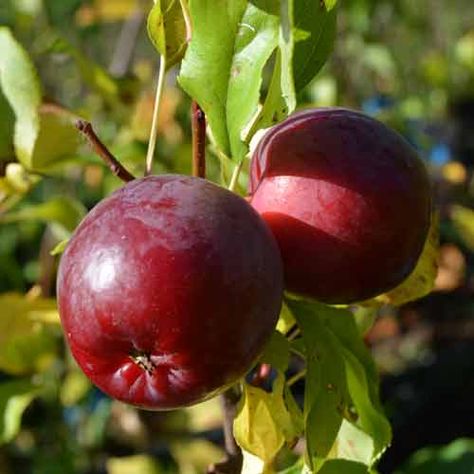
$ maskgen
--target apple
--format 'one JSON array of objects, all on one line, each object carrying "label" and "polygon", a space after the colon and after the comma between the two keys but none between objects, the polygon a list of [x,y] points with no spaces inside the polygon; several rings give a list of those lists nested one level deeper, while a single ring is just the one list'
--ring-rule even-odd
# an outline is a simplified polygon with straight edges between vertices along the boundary
[{"label": "apple", "polygon": [[309,109],[296,114],[269,130],[259,143],[252,157],[249,191],[251,204],[269,225],[278,242],[284,263],[285,283],[288,291],[328,303],[349,303],[368,299],[395,287],[405,279],[415,267],[428,233],[431,215],[431,197],[430,182],[424,165],[410,145],[397,133],[378,121],[355,111],[340,108]]},{"label": "apple", "polygon": [[172,409],[200,402],[227,388],[247,372],[258,357],[277,322],[283,294],[283,271],[278,247],[268,227],[253,208],[241,197],[204,179],[174,175],[163,175],[134,180],[98,204],[79,225],[62,256],[58,273],[57,292],[61,321],[72,353],[85,374],[105,393],[124,402],[148,409]]}]

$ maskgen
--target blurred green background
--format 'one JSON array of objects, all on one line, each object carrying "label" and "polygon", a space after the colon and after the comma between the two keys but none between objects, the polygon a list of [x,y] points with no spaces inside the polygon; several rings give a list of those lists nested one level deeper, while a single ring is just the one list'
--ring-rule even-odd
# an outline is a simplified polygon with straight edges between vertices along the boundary
[{"label": "blurred green background", "polygon": [[[45,104],[41,109],[41,132],[34,155],[35,172],[28,172],[16,162],[13,147],[13,112],[0,91],[0,474],[109,473],[199,473],[222,456],[221,414],[217,400],[186,410],[168,413],[141,412],[110,400],[90,385],[74,364],[63,343],[54,300],[57,259],[50,251],[68,236],[90,207],[121,184],[87,148],[69,124],[72,112],[92,121],[100,137],[135,175],[143,172],[152,113],[158,58],[146,35],[145,16],[152,2],[133,0],[0,0],[0,26],[8,26],[30,56],[38,72]],[[367,339],[381,372],[383,399],[394,428],[394,442],[379,466],[380,473],[417,474],[474,474],[474,381],[474,179],[474,11],[471,0],[342,0],[336,47],[329,63],[298,99],[300,107],[340,105],[361,109],[398,129],[420,153],[431,174],[441,221],[441,245],[435,293],[401,308],[383,307]],[[191,173],[189,101],[176,86],[173,71],[168,77],[160,117],[155,172]],[[208,177],[220,181],[218,162],[210,150]],[[246,170],[240,178],[240,192],[245,192]],[[295,385],[295,392],[303,393],[303,382]]]}]

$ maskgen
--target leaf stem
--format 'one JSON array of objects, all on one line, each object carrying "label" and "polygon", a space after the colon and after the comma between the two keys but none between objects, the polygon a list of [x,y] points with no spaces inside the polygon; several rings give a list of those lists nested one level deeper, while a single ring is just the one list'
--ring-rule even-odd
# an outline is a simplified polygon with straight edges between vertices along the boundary
[{"label": "leaf stem", "polygon": [[198,177],[205,178],[206,172],[206,121],[205,114],[196,101],[192,101],[192,144],[193,156],[192,175]]},{"label": "leaf stem", "polygon": [[95,152],[107,165],[115,176],[125,182],[133,181],[135,178],[112,154],[95,133],[90,122],[82,120],[76,120],[76,128],[84,135]]},{"label": "leaf stem", "polygon": [[160,63],[154,107],[153,116],[148,149],[147,153],[146,162],[145,176],[150,175],[152,171],[153,159],[156,145],[158,128],[158,119],[161,100],[163,92],[164,84],[166,74],[166,61],[164,56],[161,56]]},{"label": "leaf stem", "polygon": [[305,368],[287,380],[287,385],[290,387],[300,380],[305,377],[307,373],[307,369]]},{"label": "leaf stem", "polygon": [[234,168],[230,182],[228,188],[230,191],[234,192],[236,188],[238,183],[238,179],[243,166],[243,159],[241,159],[236,165]]},{"label": "leaf stem", "polygon": [[180,3],[185,23],[186,27],[186,41],[188,44],[191,40],[192,36],[192,28],[191,15],[190,13],[188,4],[187,4],[186,0],[180,0]]}]

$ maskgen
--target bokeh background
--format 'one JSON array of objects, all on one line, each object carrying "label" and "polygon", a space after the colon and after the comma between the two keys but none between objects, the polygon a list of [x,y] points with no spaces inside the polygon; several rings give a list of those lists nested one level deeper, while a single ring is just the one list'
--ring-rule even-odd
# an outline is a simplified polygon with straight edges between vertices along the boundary
[{"label": "bokeh background", "polygon": [[[64,346],[54,301],[57,258],[50,251],[70,234],[84,214],[103,197],[121,185],[74,133],[60,126],[68,110],[92,120],[101,138],[132,172],[142,174],[152,114],[158,58],[146,35],[145,18],[151,2],[134,0],[0,0],[0,25],[9,27],[28,52],[37,69],[47,104],[41,112],[45,133],[38,159],[42,166],[36,173],[27,173],[15,161],[12,143],[13,113],[0,92],[0,474],[106,473],[110,474],[199,473],[222,456],[221,413],[216,399],[188,410],[165,413],[140,412],[113,401],[92,387],[75,365]],[[472,474],[474,470],[474,161],[474,11],[471,0],[345,0],[341,2],[336,48],[329,62],[299,98],[299,107],[341,105],[361,109],[398,129],[420,153],[431,175],[441,222],[439,270],[433,294],[400,308],[382,307],[367,339],[381,373],[383,401],[394,429],[394,442],[379,465],[379,473],[418,474]],[[189,99],[176,87],[174,72],[168,76],[160,119],[155,172],[190,173]],[[221,180],[217,158],[208,155],[208,175],[217,181]],[[239,184],[244,193],[246,176],[245,169]],[[294,389],[303,392],[303,381]]]}]

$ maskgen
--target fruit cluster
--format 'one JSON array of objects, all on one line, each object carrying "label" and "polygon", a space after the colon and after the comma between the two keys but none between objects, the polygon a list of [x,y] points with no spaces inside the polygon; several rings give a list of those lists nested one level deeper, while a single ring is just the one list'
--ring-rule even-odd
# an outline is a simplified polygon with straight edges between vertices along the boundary
[{"label": "fruit cluster", "polygon": [[251,158],[250,202],[204,179],[174,175],[157,176],[134,180],[96,206],[78,227],[61,260],[58,277],[58,301],[62,322],[72,353],[90,379],[112,397],[147,409],[169,409],[200,402],[239,380],[256,361],[277,322],[284,290],[329,303],[349,303],[369,298],[397,285],[414,269],[427,235],[430,222],[430,186],[426,171],[410,146],[397,134],[372,118],[344,109],[320,109],[298,113],[268,131]]}]

